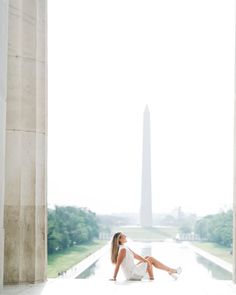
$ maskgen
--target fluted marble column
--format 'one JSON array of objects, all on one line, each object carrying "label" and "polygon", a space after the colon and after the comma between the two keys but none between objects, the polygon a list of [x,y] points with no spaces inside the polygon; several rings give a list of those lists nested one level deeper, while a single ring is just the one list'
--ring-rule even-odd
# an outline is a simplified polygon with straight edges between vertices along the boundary
[{"label": "fluted marble column", "polygon": [[6,111],[6,107],[7,85],[7,54],[8,32],[8,0],[2,0],[0,3],[0,288],[3,283],[4,261],[4,195],[5,173],[5,141]]},{"label": "fluted marble column", "polygon": [[4,283],[11,284],[37,282],[46,280],[47,258],[47,221],[46,182],[47,110],[47,49],[46,39],[47,17],[46,0],[9,0],[9,31],[7,97],[6,128],[5,189],[4,225],[5,229]]}]

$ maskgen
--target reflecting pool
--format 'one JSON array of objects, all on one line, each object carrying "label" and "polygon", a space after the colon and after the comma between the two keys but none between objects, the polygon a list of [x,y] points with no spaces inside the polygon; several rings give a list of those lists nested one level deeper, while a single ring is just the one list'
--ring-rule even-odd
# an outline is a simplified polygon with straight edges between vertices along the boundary
[{"label": "reflecting pool", "polygon": [[[165,242],[136,242],[128,241],[127,246],[131,248],[135,252],[144,256],[152,256],[168,266],[175,268],[181,265],[183,271],[178,280],[186,280],[186,283],[197,280],[201,284],[208,280],[232,280],[232,274],[223,269],[217,265],[197,254],[184,243],[178,243],[169,241]],[[81,274],[77,278],[96,279],[94,278],[108,279],[113,277],[114,265],[111,264],[110,259],[110,253],[107,253]],[[156,269],[154,269],[155,280],[168,280],[172,279],[166,272]],[[124,278],[121,268],[116,280],[124,279]]]}]

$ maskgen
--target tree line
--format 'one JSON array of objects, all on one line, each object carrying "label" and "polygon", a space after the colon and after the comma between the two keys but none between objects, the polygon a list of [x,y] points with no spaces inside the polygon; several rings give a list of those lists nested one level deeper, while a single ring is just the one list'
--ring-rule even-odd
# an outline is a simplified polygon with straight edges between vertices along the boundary
[{"label": "tree line", "polygon": [[198,234],[201,239],[207,241],[213,242],[223,246],[230,247],[232,246],[233,216],[233,212],[234,211],[230,210],[228,211],[213,215],[208,215],[202,218],[195,223],[195,233]]},{"label": "tree line", "polygon": [[48,253],[51,254],[56,252],[62,250],[69,248],[75,245],[86,243],[91,241],[99,236],[99,226],[97,221],[97,217],[95,213],[85,208],[72,207],[68,206],[64,207],[60,206],[56,206],[55,209],[48,209]]}]

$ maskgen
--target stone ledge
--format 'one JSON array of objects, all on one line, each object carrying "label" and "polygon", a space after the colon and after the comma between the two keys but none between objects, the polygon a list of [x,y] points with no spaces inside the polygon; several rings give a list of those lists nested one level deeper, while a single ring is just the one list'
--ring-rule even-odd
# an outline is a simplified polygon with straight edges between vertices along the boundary
[{"label": "stone ledge", "polygon": [[71,268],[68,270],[67,270],[65,275],[63,275],[63,278],[70,279],[74,279],[77,277],[93,264],[102,256],[109,250],[110,245],[108,244],[95,252],[84,259],[79,263],[75,265]]},{"label": "stone ledge", "polygon": [[212,280],[212,282],[206,285],[202,285],[196,280],[194,284],[185,280],[169,281],[149,281],[145,280],[136,282],[132,281],[120,281],[114,282],[106,280],[72,279],[52,279],[54,280],[49,280],[45,283],[31,285],[9,286],[5,286],[2,290],[2,295],[60,295],[64,294],[77,295],[81,293],[81,291],[87,294],[101,294],[105,295],[118,294],[128,295],[133,294],[144,294],[146,293],[172,295],[170,294],[181,295],[220,295],[224,294],[231,295],[236,295],[236,286],[229,281],[216,281]]},{"label": "stone ledge", "polygon": [[216,264],[227,271],[231,273],[233,272],[233,268],[232,264],[228,263],[225,261],[201,249],[190,244],[187,245],[196,253],[212,262]]}]

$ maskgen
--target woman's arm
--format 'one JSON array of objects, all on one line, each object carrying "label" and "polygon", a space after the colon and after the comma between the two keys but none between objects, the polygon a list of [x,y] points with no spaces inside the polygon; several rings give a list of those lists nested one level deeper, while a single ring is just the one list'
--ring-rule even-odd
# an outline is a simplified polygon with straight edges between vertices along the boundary
[{"label": "woman's arm", "polygon": [[122,248],[124,249],[121,249],[117,258],[117,262],[115,268],[113,278],[113,280],[116,280],[117,275],[119,270],[119,268],[122,262],[125,257],[126,253],[126,249]]},{"label": "woman's arm", "polygon": [[130,249],[130,250],[133,254],[135,259],[136,259],[142,262],[147,262],[147,260],[143,257],[137,254],[133,251]]}]

